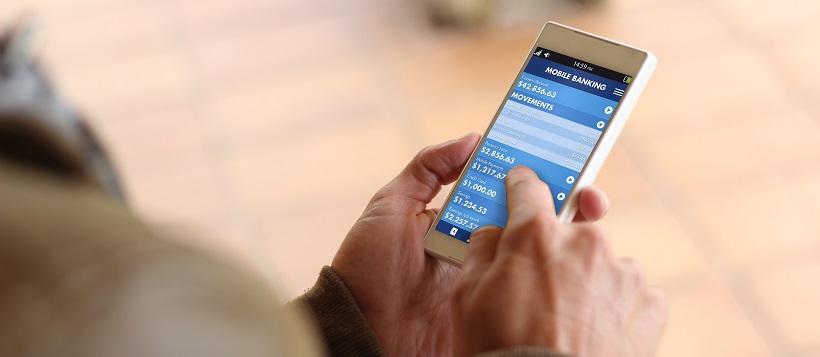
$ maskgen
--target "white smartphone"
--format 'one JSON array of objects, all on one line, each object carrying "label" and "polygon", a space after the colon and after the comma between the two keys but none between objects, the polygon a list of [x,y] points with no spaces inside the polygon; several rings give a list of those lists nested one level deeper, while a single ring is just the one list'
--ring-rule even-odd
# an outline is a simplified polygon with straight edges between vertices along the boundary
[{"label": "white smartphone", "polygon": [[504,181],[508,170],[517,165],[527,165],[550,187],[559,220],[570,222],[576,213],[577,192],[592,183],[615,141],[656,65],[656,59],[651,53],[549,21],[535,42],[509,91],[425,238],[425,249],[429,254],[458,266],[462,264],[472,232],[486,225],[505,226],[508,217]]}]

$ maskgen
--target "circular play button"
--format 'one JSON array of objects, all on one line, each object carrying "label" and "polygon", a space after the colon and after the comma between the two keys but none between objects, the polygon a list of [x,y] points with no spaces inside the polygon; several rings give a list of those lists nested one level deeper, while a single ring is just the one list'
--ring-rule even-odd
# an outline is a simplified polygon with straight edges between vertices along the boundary
[{"label": "circular play button", "polygon": [[563,201],[566,197],[566,195],[562,192],[563,193],[559,193],[556,197],[559,201]]},{"label": "circular play button", "polygon": [[567,183],[570,184],[574,183],[575,180],[573,176],[568,176],[566,180]]},{"label": "circular play button", "polygon": [[605,114],[610,114],[612,113],[614,109],[610,106],[609,106],[604,109]]},{"label": "circular play button", "polygon": [[601,121],[599,121],[596,125],[598,129],[603,129],[604,125],[605,127],[605,122]]}]

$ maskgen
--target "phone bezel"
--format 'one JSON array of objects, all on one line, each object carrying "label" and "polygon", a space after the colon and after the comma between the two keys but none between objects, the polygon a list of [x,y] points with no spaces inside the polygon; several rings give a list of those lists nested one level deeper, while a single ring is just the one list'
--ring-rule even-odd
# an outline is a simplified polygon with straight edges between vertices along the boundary
[{"label": "phone bezel", "polygon": [[[536,48],[540,47],[625,74],[633,77],[619,104],[613,113],[607,126],[589,156],[587,162],[580,172],[572,189],[567,196],[566,201],[558,215],[559,221],[568,222],[575,216],[578,191],[592,183],[616,139],[656,65],[655,57],[649,52],[553,22],[547,22],[527,55],[511,86],[499,105],[481,140],[467,162],[472,163],[477,153],[500,114],[504,104],[515,89],[515,82],[525,70]],[[457,266],[463,262],[468,244],[436,230],[436,226],[443,217],[444,209],[452,198],[458,187],[453,187],[442,208],[425,237],[425,250],[429,254]],[[456,182],[463,180],[468,170],[466,165]]]}]

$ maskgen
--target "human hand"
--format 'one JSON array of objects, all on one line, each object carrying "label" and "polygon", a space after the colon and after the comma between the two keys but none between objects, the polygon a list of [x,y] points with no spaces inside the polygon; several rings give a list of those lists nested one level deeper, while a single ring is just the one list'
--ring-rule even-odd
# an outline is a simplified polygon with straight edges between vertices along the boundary
[{"label": "human hand", "polygon": [[484,227],[473,232],[460,279],[456,284],[452,299],[455,356],[466,356],[516,346],[543,346],[562,352],[585,357],[608,356],[644,357],[655,355],[667,317],[665,298],[659,290],[647,287],[641,268],[633,261],[614,257],[607,237],[601,229],[591,224],[561,224],[556,218],[549,188],[529,168],[517,167],[509,171],[506,182],[509,217],[506,228]]},{"label": "human hand", "polygon": [[[463,138],[427,148],[421,151],[396,178],[376,193],[345,239],[332,262],[332,268],[343,279],[372,328],[387,355],[448,355],[452,352],[451,339],[449,298],[459,269],[424,254],[423,239],[438,213],[438,209],[426,208],[443,186],[457,179],[480,138],[479,134],[468,134]],[[606,195],[597,188],[589,187],[580,194],[578,220],[597,220],[603,217],[608,207]]]}]

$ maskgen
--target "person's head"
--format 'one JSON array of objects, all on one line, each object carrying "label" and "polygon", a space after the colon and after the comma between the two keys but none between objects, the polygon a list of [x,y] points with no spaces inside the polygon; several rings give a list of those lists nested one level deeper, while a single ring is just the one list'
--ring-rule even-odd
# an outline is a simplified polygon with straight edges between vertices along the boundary
[{"label": "person's head", "polygon": [[41,125],[39,120],[36,120],[25,114],[19,113],[6,113],[0,112],[0,160],[31,169],[73,180],[90,180],[89,176],[78,153],[70,148],[54,131]]}]

